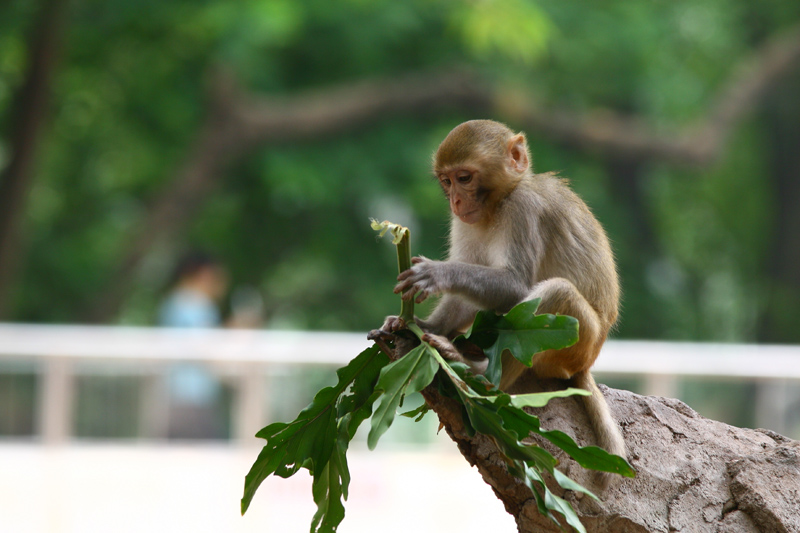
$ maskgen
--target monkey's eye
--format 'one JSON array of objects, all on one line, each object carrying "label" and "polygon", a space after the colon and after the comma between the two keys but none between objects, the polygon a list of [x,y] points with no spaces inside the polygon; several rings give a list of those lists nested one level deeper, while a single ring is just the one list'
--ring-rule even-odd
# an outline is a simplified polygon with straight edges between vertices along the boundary
[{"label": "monkey's eye", "polygon": [[441,180],[440,180],[443,185],[450,186],[451,184],[451,180],[448,178],[441,178]]},{"label": "monkey's eye", "polygon": [[465,174],[457,176],[457,178],[458,182],[464,184],[468,183],[471,181],[472,175],[470,174]]}]

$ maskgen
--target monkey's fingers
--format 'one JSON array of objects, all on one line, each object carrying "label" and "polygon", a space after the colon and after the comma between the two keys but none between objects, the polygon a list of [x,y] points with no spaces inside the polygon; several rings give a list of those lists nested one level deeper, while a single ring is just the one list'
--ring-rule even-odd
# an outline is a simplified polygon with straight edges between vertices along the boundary
[{"label": "monkey's fingers", "polygon": [[394,291],[396,294],[402,292],[402,298],[405,300],[409,300],[420,290],[416,279],[406,279],[396,285]]},{"label": "monkey's fingers", "polygon": [[388,316],[385,320],[381,328],[376,331],[381,331],[385,333],[390,334],[396,331],[407,328],[406,322],[398,316]]},{"label": "monkey's fingers", "polygon": [[405,280],[411,276],[414,275],[414,271],[411,269],[407,269],[399,274],[397,277],[397,281],[401,281]]},{"label": "monkey's fingers", "polygon": [[367,334],[367,339],[372,341],[381,340],[386,341],[391,340],[395,337],[392,333],[385,331],[381,329],[373,329]]},{"label": "monkey's fingers", "polygon": [[414,286],[402,293],[401,298],[405,301],[410,301],[414,298],[418,291],[418,289]]},{"label": "monkey's fingers", "polygon": [[[417,279],[409,276],[405,276],[399,283],[397,283],[394,289],[394,293],[397,294],[401,292],[405,292],[416,285]],[[417,292],[416,290],[413,292]]]},{"label": "monkey's fingers", "polygon": [[421,291],[420,291],[415,301],[415,303],[419,304],[426,300],[429,296],[429,292],[425,290]]}]

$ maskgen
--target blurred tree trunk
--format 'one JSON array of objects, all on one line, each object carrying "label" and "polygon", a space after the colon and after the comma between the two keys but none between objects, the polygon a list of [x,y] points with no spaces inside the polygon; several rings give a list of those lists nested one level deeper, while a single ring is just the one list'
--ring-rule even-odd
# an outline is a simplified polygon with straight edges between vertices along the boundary
[{"label": "blurred tree trunk", "polygon": [[772,138],[768,144],[771,148],[770,161],[771,178],[766,178],[773,183],[774,208],[773,219],[775,236],[767,255],[766,268],[769,286],[765,288],[766,299],[758,333],[758,340],[762,342],[800,342],[800,333],[797,326],[797,317],[786,311],[795,308],[800,294],[800,68],[776,88],[765,104],[763,115],[767,124],[766,130]]},{"label": "blurred tree trunk", "polygon": [[67,11],[67,0],[43,0],[39,13],[30,31],[28,68],[24,81],[14,97],[11,110],[12,114],[8,136],[10,147],[10,163],[0,175],[0,320],[8,315],[13,298],[13,284],[16,270],[19,265],[23,247],[22,228],[26,202],[33,183],[35,172],[35,160],[43,133],[48,111],[52,78],[60,51]]},{"label": "blurred tree trunk", "polygon": [[[625,229],[624,236],[612,236],[612,240],[629,242],[628,253],[618,253],[617,260],[619,269],[628,273],[624,281],[623,293],[627,291],[645,294],[653,293],[647,281],[648,270],[653,260],[660,257],[661,249],[659,237],[656,232],[645,188],[647,173],[645,169],[646,165],[642,160],[623,158],[611,158],[606,165],[612,197],[622,205]],[[621,328],[646,338],[658,336],[661,324],[655,319],[660,311],[652,298],[626,303]]]}]

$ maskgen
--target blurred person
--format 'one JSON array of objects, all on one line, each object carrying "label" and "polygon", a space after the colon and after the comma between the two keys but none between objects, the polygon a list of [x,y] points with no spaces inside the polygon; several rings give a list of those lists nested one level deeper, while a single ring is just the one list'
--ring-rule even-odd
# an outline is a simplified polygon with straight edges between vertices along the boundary
[{"label": "blurred person", "polygon": [[[185,328],[210,328],[222,326],[222,321],[218,303],[227,292],[229,280],[227,272],[220,262],[206,252],[194,251],[185,255],[177,264],[170,286],[170,290],[159,309],[159,326]],[[195,363],[185,362],[174,366],[169,373],[168,385],[169,393],[168,437],[181,439],[192,438],[225,438],[227,433],[222,403],[222,383],[205,366]]]},{"label": "blurred person", "polygon": [[211,255],[198,251],[187,253],[179,262],[172,279],[170,293],[161,305],[159,312],[159,324],[168,327],[181,327],[200,328],[218,327],[222,324],[218,303],[226,293],[228,286],[228,275],[222,265]]}]

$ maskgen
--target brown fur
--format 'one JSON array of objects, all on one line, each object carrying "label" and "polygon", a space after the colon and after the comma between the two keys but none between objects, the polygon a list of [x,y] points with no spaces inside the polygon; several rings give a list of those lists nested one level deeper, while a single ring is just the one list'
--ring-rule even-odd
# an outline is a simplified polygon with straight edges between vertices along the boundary
[{"label": "brown fur", "polygon": [[[443,294],[439,304],[427,319],[418,321],[426,331],[451,338],[469,327],[480,308],[506,312],[517,303],[534,298],[542,298],[538,313],[567,314],[580,320],[580,339],[576,344],[563,350],[544,352],[536,355],[529,369],[508,354],[504,355],[500,388],[514,394],[528,392],[530,380],[550,378],[571,379],[574,384],[592,392],[592,396],[585,397],[586,407],[601,446],[615,454],[625,456],[624,440],[589,372],[618,316],[619,285],[611,248],[605,232],[582,200],[569,188],[566,182],[552,173],[534,174],[529,166],[530,157],[524,135],[516,134],[502,124],[490,121],[470,121],[456,127],[439,146],[434,159],[434,171],[451,203],[454,214],[451,223],[449,259],[444,262],[414,257],[414,267],[400,274],[395,292],[402,292],[404,298],[421,301],[431,294]],[[471,215],[466,223],[459,217],[473,208],[480,209],[480,215]],[[464,359],[480,372],[486,367]],[[450,359],[459,357],[448,352]],[[393,328],[389,318],[386,327]]]}]

